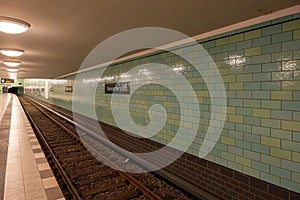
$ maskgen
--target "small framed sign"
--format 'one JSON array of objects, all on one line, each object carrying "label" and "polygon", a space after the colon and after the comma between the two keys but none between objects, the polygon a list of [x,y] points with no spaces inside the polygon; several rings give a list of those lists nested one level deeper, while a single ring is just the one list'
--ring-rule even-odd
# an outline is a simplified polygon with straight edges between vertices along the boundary
[{"label": "small framed sign", "polygon": [[130,94],[130,83],[128,82],[122,82],[118,83],[105,83],[105,94]]},{"label": "small framed sign", "polygon": [[11,79],[1,78],[1,83],[14,83],[14,79]]},{"label": "small framed sign", "polygon": [[65,86],[65,92],[73,92],[73,86]]}]

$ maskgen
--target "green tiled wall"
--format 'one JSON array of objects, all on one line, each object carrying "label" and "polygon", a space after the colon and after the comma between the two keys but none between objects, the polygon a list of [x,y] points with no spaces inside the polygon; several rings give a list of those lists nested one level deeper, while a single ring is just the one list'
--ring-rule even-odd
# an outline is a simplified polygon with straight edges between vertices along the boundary
[{"label": "green tiled wall", "polygon": [[[43,79],[25,79],[24,82],[24,86],[25,90],[24,93],[41,99],[45,100],[45,80]],[[44,90],[41,89],[43,88]]]},{"label": "green tiled wall", "polygon": [[24,85],[24,80],[22,79],[15,79],[14,82],[15,83],[5,84],[0,83],[0,94],[4,93],[3,92],[2,89],[3,91],[3,87],[12,87],[10,86],[23,87]]},{"label": "green tiled wall", "polygon": [[[233,31],[199,41],[214,60],[222,76],[225,85],[228,104],[226,119],[222,133],[217,144],[205,159],[300,193],[300,44],[300,19],[298,14],[267,22],[242,29]],[[201,76],[194,68],[177,56],[168,52],[162,52],[140,58],[116,64],[107,68],[102,77],[118,77],[136,66],[147,63],[160,63],[170,65],[182,64],[189,67],[187,72],[183,74],[192,86],[197,95],[199,108],[201,112],[200,126],[196,137],[188,152],[197,156],[209,124],[211,104],[210,96],[205,83]],[[161,131],[150,139],[166,144],[170,141],[178,129],[181,118],[179,103],[175,95],[168,88],[158,85],[149,84],[141,87],[134,92],[129,101],[131,118],[139,125],[144,126],[151,122],[148,113],[150,105],[159,104],[165,107],[167,114],[167,122]],[[81,98],[75,100],[84,104],[96,102],[96,109],[99,120],[115,125],[111,109],[111,95],[104,93],[104,82],[100,82],[97,88],[95,99],[91,99],[83,93]],[[73,83],[75,76],[66,78],[68,83],[59,84],[53,80],[51,87],[55,89],[50,94],[50,101],[66,108],[71,108],[71,95],[64,92],[64,86]],[[95,76],[95,71],[85,72],[87,80],[81,80],[81,86],[89,91],[89,81],[98,80]],[[183,125],[191,129],[196,118],[192,114],[188,122]],[[192,59],[198,56],[197,52],[187,52],[187,56]],[[179,145],[185,145],[185,139],[177,141]],[[149,73],[156,73],[154,68],[148,68]],[[145,74],[145,83],[152,76]],[[185,53],[185,48],[177,50]],[[134,77],[127,81],[134,82]],[[193,114],[193,106],[189,110]],[[177,90],[181,90],[180,83]],[[125,94],[122,98],[129,98]],[[81,111],[88,115],[87,111]],[[186,96],[190,96],[187,91]]]}]

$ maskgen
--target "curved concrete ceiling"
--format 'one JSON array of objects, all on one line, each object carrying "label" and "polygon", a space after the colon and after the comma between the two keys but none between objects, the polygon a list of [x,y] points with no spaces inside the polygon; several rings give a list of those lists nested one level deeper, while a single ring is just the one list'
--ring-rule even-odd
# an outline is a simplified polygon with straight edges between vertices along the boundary
[{"label": "curved concrete ceiling", "polygon": [[[53,78],[67,74],[76,71],[87,54],[99,43],[109,37],[126,30],[141,27],[162,27],[172,29],[183,33],[190,36],[193,36],[272,12],[293,6],[299,4],[299,0],[214,0],[190,0],[186,1],[178,0],[92,0],[85,1],[81,0],[44,0],[40,1],[36,0],[0,0],[0,16],[7,16],[24,20],[31,24],[31,28],[27,32],[17,35],[10,35],[0,32],[0,48],[16,48],[25,50],[25,55],[15,59],[22,62],[18,78]],[[4,64],[0,62],[0,77],[4,77],[7,75]],[[4,56],[0,55],[1,61],[8,59]]]}]

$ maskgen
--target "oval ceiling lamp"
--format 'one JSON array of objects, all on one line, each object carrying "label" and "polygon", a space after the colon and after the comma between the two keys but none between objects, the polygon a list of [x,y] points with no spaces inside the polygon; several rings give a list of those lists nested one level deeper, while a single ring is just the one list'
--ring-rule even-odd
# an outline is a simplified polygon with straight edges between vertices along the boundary
[{"label": "oval ceiling lamp", "polygon": [[11,78],[15,78],[14,79],[17,77],[18,73],[19,72],[8,72],[8,76]]},{"label": "oval ceiling lamp", "polygon": [[14,49],[4,48],[6,49],[2,48],[4,49],[0,49],[0,53],[6,56],[11,57],[17,57],[23,55],[25,51],[23,50],[18,49]]},{"label": "oval ceiling lamp", "polygon": [[17,75],[19,73],[17,72],[8,72],[8,75]]},{"label": "oval ceiling lamp", "polygon": [[17,79],[17,75],[9,75],[9,78],[12,79]]},{"label": "oval ceiling lamp", "polygon": [[9,72],[18,72],[20,70],[16,68],[7,68],[6,70]]},{"label": "oval ceiling lamp", "polygon": [[18,61],[3,61],[3,63],[7,66],[12,67],[16,67],[20,65],[22,63]]},{"label": "oval ceiling lamp", "polygon": [[22,33],[28,30],[31,25],[28,23],[22,20],[17,19],[8,17],[0,16],[0,31],[5,33],[12,34],[17,34]]}]

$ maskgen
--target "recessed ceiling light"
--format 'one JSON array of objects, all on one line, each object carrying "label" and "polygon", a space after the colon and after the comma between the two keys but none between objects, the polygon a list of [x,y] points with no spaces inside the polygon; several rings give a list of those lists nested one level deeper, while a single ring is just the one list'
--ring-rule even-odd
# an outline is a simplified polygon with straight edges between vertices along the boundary
[{"label": "recessed ceiling light", "polygon": [[0,16],[0,31],[11,34],[17,34],[22,33],[26,31],[27,31],[30,26],[30,24],[24,21],[18,19],[7,17]]},{"label": "recessed ceiling light", "polygon": [[3,61],[4,64],[11,67],[15,67],[20,65],[22,63],[18,61]]},{"label": "recessed ceiling light", "polygon": [[8,76],[11,78],[16,78],[17,77],[17,73],[8,73]]},{"label": "recessed ceiling light", "polygon": [[14,49],[0,49],[0,53],[1,53],[6,56],[11,57],[16,57],[20,56],[24,54],[24,50]]},{"label": "recessed ceiling light", "polygon": [[10,79],[17,79],[17,76],[9,76]]},{"label": "recessed ceiling light", "polygon": [[19,70],[20,69],[12,68],[11,69],[9,68],[5,70],[9,71],[7,72],[18,72]]}]

